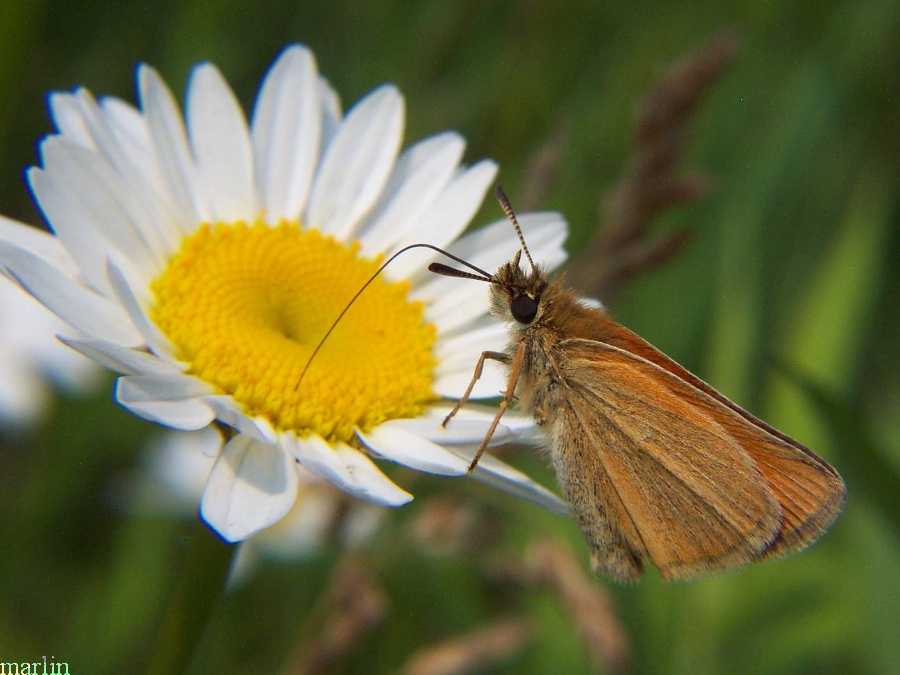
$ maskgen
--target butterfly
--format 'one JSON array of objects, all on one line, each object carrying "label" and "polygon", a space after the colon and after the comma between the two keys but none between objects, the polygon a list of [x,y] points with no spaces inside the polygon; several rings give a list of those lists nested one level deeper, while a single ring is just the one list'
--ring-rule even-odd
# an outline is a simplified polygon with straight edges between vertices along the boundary
[{"label": "butterfly", "polygon": [[[518,233],[521,249],[493,275],[456,258],[475,272],[462,271],[437,262],[428,267],[433,273],[489,282],[492,313],[510,325],[510,345],[503,351],[484,351],[468,389],[444,421],[445,427],[467,401],[487,359],[501,362],[508,371],[507,387],[494,420],[473,461],[474,468],[505,411],[516,400],[547,433],[549,454],[561,489],[589,547],[593,568],[622,583],[640,579],[645,561],[651,561],[667,581],[689,579],[802,550],[818,539],[835,521],[847,500],[844,481],[834,468],[808,448],[744,410],[631,331],[611,319],[602,308],[591,307],[533,262],[512,208],[499,186],[497,198]],[[523,252],[529,264],[524,271],[520,265]]]}]

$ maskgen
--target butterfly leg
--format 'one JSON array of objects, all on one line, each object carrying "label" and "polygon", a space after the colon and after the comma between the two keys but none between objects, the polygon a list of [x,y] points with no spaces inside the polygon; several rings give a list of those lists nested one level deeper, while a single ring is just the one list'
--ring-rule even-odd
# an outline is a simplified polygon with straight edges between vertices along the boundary
[{"label": "butterfly leg", "polygon": [[485,351],[481,355],[477,363],[471,380],[466,390],[463,395],[442,422],[441,426],[446,427],[449,422],[458,412],[468,400],[475,385],[482,375],[484,363],[487,359],[499,361],[508,365],[510,364],[511,358],[507,353],[503,352]]},{"label": "butterfly leg", "polygon": [[[488,445],[499,424],[501,418],[514,398],[515,389],[517,384],[525,352],[525,343],[523,339],[519,344],[511,363],[507,387],[500,405],[496,414],[468,469],[469,473],[473,471]],[[506,363],[509,363],[509,356],[505,354],[506,358]],[[479,364],[483,363],[483,357]]]}]

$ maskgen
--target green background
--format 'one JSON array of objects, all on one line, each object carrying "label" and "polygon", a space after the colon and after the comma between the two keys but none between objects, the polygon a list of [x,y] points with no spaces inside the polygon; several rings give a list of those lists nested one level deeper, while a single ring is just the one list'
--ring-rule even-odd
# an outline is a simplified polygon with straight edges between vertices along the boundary
[{"label": "green background", "polygon": [[[611,595],[636,673],[900,673],[900,482],[900,319],[900,170],[900,3],[884,0],[820,2],[686,3],[375,1],[367,2],[46,2],[1,0],[0,16],[0,213],[30,222],[41,222],[21,177],[24,168],[37,162],[36,141],[51,130],[44,95],[77,86],[134,101],[133,67],[141,60],[156,66],[179,96],[192,64],[205,59],[217,64],[248,109],[269,63],[290,41],[308,44],[347,107],[382,81],[399,84],[407,100],[407,143],[451,127],[468,138],[467,161],[494,157],[510,199],[563,211],[571,223],[570,252],[580,251],[598,229],[598,203],[630,161],[636,104],[669,65],[726,28],[742,36],[739,55],[692,121],[687,166],[716,177],[716,192],[703,203],[664,214],[654,232],[687,229],[691,239],[680,255],[607,299],[614,316],[744,406],[821,453],[846,476],[850,497],[845,513],[822,542],[801,555],[690,584],[665,585],[654,570],[637,586],[618,587],[599,577],[593,584]],[[347,556],[336,546],[302,562],[265,565],[233,592],[219,592],[229,551],[195,521],[126,516],[110,502],[110,483],[138,462],[138,447],[157,430],[117,408],[107,386],[91,399],[59,399],[43,428],[3,436],[0,456],[0,661],[32,661],[50,654],[77,673],[171,672],[292,673],[340,606],[326,592]],[[381,592],[382,617],[340,649],[324,673],[413,672],[412,655],[454,637],[471,646],[484,626],[513,617],[528,620],[529,640],[479,673],[603,672],[605,666],[587,650],[557,594],[540,584],[511,582],[533,542],[548,537],[564,542],[587,568],[587,554],[574,524],[468,482],[391,473],[417,494],[353,560]],[[474,517],[483,539],[437,550],[411,535],[424,509],[445,498]],[[536,196],[523,194],[530,159],[559,128],[565,130],[553,183]],[[553,479],[541,459],[522,453],[509,460],[549,485]],[[475,224],[501,216],[489,199]]]}]

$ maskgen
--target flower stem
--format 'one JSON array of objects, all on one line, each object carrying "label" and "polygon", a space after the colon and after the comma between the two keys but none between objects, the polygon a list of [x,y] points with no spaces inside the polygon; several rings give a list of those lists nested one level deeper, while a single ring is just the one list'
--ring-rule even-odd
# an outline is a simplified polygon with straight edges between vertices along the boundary
[{"label": "flower stem", "polygon": [[201,522],[195,522],[185,527],[179,557],[173,566],[174,574],[178,577],[175,581],[167,610],[158,628],[155,651],[149,656],[147,675],[169,675],[188,671],[209,620],[221,597],[236,547],[227,544],[213,533]]}]

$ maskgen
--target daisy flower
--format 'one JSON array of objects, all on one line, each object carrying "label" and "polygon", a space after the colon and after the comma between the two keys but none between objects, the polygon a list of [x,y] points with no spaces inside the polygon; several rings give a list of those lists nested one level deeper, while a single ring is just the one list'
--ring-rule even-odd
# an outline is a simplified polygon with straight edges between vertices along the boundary
[{"label": "daisy flower", "polygon": [[[31,188],[54,236],[18,225],[0,229],[0,266],[73,329],[62,341],[121,375],[114,390],[118,402],[135,414],[176,430],[198,430],[213,423],[228,431],[201,497],[201,517],[227,541],[238,541],[277,522],[293,507],[298,490],[298,465],[356,498],[382,505],[401,506],[413,497],[378,469],[374,457],[436,475],[463,476],[491,416],[468,409],[443,430],[439,422],[464,390],[480,351],[505,344],[505,327],[488,317],[487,286],[428,274],[431,252],[412,251],[401,256],[364,290],[310,363],[313,350],[354,295],[390,255],[414,241],[443,247],[481,267],[498,266],[516,252],[517,239],[504,219],[461,237],[496,175],[495,163],[460,164],[465,141],[451,131],[427,138],[401,151],[405,102],[395,86],[380,86],[343,114],[335,92],[318,73],[313,55],[303,46],[291,46],[277,60],[263,81],[249,124],[223,76],[210,63],[196,66],[188,82],[184,117],[160,76],[148,66],[138,67],[139,109],[113,97],[97,101],[85,90],[51,96],[50,105],[58,131],[40,143],[41,166],[27,172]],[[486,455],[473,476],[563,514],[567,507],[557,497],[498,459]],[[556,213],[520,216],[532,253],[553,268],[564,260],[565,221]],[[494,440],[501,443],[531,432],[530,421],[508,417]],[[486,372],[474,395],[494,398],[503,387],[502,372]]]}]

